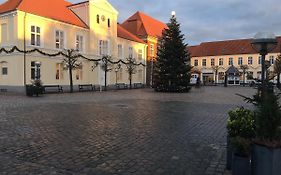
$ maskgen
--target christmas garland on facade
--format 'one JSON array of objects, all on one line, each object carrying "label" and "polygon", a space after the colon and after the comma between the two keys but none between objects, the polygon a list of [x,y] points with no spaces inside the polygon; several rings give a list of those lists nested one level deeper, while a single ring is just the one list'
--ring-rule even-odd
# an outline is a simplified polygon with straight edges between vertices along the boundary
[{"label": "christmas garland on facade", "polygon": [[82,58],[89,61],[98,62],[102,61],[104,62],[108,62],[111,64],[119,64],[121,63],[126,65],[131,64],[135,65],[136,66],[144,66],[145,68],[145,64],[141,63],[135,63],[134,61],[130,61],[126,62],[124,60],[112,61],[109,59],[112,57],[108,56],[103,56],[103,58],[101,59],[94,59],[86,57],[80,54],[76,54],[72,53],[76,50],[72,49],[66,50],[67,52],[67,54],[62,51],[56,52],[58,53],[52,53],[54,54],[47,53],[37,48],[36,48],[29,50],[22,50],[17,47],[18,46],[14,46],[10,49],[2,48],[0,50],[0,54],[3,53],[10,54],[16,52],[16,51],[22,53],[26,54],[30,54],[36,52],[42,55],[50,57],[54,57],[62,55],[62,56],[73,59],[80,58]]}]

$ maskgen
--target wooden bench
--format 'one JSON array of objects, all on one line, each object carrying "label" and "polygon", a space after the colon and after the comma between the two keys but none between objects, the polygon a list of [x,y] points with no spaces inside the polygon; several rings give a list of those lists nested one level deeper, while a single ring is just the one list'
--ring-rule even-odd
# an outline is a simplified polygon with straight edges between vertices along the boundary
[{"label": "wooden bench", "polygon": [[43,93],[46,93],[46,89],[50,89],[57,92],[62,93],[63,93],[63,89],[62,86],[58,85],[47,85],[43,86]]},{"label": "wooden bench", "polygon": [[95,91],[95,86],[91,84],[80,84],[78,85],[79,91]]},{"label": "wooden bench", "polygon": [[135,89],[142,88],[144,88],[144,84],[140,83],[134,83],[133,86]]},{"label": "wooden bench", "polygon": [[118,83],[116,84],[115,85],[116,89],[119,89],[117,90],[122,89],[128,89],[128,85],[124,83]]}]

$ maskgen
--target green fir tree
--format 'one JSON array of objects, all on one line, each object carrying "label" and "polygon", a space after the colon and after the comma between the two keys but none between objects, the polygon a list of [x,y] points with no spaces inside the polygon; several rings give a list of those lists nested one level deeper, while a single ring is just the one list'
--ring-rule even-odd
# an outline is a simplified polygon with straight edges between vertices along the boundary
[{"label": "green fir tree", "polygon": [[167,24],[168,28],[162,31],[162,38],[159,43],[157,55],[156,65],[154,73],[154,87],[155,91],[164,92],[188,92],[190,88],[189,86],[190,78],[190,72],[191,68],[190,63],[190,56],[187,49],[187,44],[184,43],[184,36],[180,30],[180,25],[177,21],[176,17],[172,16],[169,23]]}]

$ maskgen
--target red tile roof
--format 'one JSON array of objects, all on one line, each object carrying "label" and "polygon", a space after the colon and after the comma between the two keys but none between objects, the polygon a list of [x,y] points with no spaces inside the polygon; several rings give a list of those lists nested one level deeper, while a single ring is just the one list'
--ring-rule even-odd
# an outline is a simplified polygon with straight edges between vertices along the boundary
[{"label": "red tile roof", "polygon": [[[151,17],[141,12],[137,12],[129,18],[126,21],[122,23],[122,26],[131,32],[138,36],[143,37],[150,36],[157,37],[161,37],[163,29],[167,28],[167,26],[166,24]],[[133,23],[134,23],[134,25],[130,25]]]},{"label": "red tile roof", "polygon": [[9,0],[4,3],[0,5],[0,14],[6,13],[11,11],[18,10],[40,16],[56,20],[70,24],[85,28],[89,27],[76,15],[67,7],[71,5],[72,4],[64,0]]},{"label": "red tile roof", "polygon": [[[210,56],[229,55],[248,54],[257,54],[257,51],[254,50],[251,45],[251,39],[240,39],[236,40],[219,41],[211,42],[205,42],[200,44],[200,45],[188,47],[189,52],[193,58],[194,57]],[[278,43],[277,47],[270,53],[280,53],[281,43],[281,37],[277,37]]]},{"label": "red tile roof", "polygon": [[133,34],[128,31],[120,25],[118,23],[117,28],[117,36],[121,38],[127,39],[133,41],[145,44],[142,40]]}]

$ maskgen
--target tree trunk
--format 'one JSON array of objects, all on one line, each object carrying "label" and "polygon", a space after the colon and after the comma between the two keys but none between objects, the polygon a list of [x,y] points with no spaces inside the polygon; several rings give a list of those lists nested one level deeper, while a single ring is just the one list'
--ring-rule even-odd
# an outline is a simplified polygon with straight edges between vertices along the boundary
[{"label": "tree trunk", "polygon": [[70,93],[73,93],[73,84],[72,71],[72,66],[69,66],[69,71],[70,85]]},{"label": "tree trunk", "polygon": [[129,77],[130,85],[130,89],[132,89],[132,74],[130,74]]},{"label": "tree trunk", "polygon": [[278,73],[277,76],[277,87],[280,88],[280,73]]},{"label": "tree trunk", "polygon": [[68,64],[69,68],[68,66],[69,72],[70,86],[70,93],[73,93],[73,83],[72,72],[72,68],[73,68],[71,63],[71,59],[72,58],[68,57]]}]

